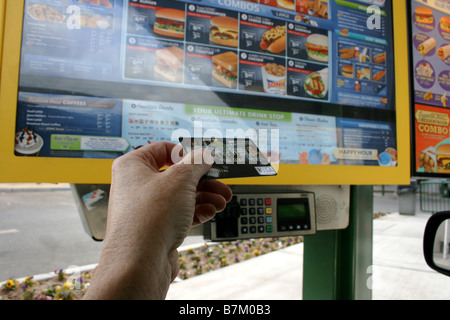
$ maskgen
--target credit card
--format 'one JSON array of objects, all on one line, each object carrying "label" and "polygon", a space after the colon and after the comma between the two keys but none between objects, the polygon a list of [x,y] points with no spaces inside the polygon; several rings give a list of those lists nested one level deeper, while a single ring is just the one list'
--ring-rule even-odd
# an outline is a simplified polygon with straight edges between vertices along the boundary
[{"label": "credit card", "polygon": [[186,154],[197,148],[209,148],[214,159],[212,167],[204,177],[204,179],[222,179],[250,177],[269,176],[277,176],[276,172],[264,154],[259,150],[254,141],[248,138],[230,138],[226,139],[216,138],[180,138],[179,140]]}]

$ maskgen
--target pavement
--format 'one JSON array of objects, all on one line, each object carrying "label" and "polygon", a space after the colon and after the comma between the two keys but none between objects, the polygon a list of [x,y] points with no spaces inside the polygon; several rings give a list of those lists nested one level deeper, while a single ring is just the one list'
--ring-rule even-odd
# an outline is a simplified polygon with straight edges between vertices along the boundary
[{"label": "pavement", "polygon": [[[384,196],[380,193],[374,193],[374,212],[383,212],[388,214],[374,220],[373,229],[373,265],[367,276],[367,283],[372,289],[372,300],[450,300],[450,277],[437,273],[427,266],[422,253],[423,234],[426,223],[431,214],[420,211],[420,206],[417,198],[415,215],[398,214],[398,199],[396,194],[387,192]],[[167,300],[182,300],[186,299],[199,300],[302,300],[303,256],[303,243],[274,252],[270,253],[183,281],[172,284],[167,295]]]},{"label": "pavement", "polygon": [[[372,300],[450,300],[450,278],[431,270],[426,264],[422,253],[423,233],[427,220],[432,214],[420,211],[419,199],[416,199],[416,207],[415,214],[411,215],[399,214],[398,209],[398,199],[396,194],[389,191],[385,193],[374,192],[374,212],[390,213],[374,220],[373,227],[373,267],[368,269],[367,284],[372,289]],[[303,254],[303,243],[286,248],[185,280],[174,282],[169,289],[167,300],[302,300]],[[42,189],[66,189],[70,186],[66,184],[0,184],[0,191],[18,192],[26,189],[30,191]]]},{"label": "pavement", "polygon": [[0,183],[0,192],[24,192],[24,191],[28,192],[51,191],[70,190],[70,184],[62,183],[54,183],[56,184],[48,183]]}]

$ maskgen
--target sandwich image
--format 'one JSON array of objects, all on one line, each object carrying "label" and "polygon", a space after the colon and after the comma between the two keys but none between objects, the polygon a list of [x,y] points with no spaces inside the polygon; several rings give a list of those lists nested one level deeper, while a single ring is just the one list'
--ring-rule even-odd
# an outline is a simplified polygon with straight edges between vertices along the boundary
[{"label": "sandwich image", "polygon": [[417,7],[415,10],[415,16],[416,22],[420,23],[431,24],[434,22],[433,14],[431,9],[424,7]]},{"label": "sandwich image", "polygon": [[185,29],[185,12],[181,10],[174,9],[168,8],[164,8],[156,11],[155,16],[155,21],[153,29],[154,33],[162,35],[171,37],[184,39]]},{"label": "sandwich image", "polygon": [[261,38],[260,48],[265,51],[268,51],[272,53],[280,53],[286,49],[286,26],[277,26],[265,32],[264,32]]},{"label": "sandwich image", "polygon": [[440,21],[440,26],[443,31],[448,32],[450,33],[450,17],[446,16],[443,16]]},{"label": "sandwich image", "polygon": [[436,172],[443,172],[450,173],[450,144],[442,144],[436,148]]},{"label": "sandwich image", "polygon": [[328,62],[329,57],[328,56],[328,37],[324,35],[320,34],[313,34],[309,36],[308,35],[305,45],[307,49],[307,53],[310,58],[317,61],[324,62]]},{"label": "sandwich image", "polygon": [[277,0],[277,5],[280,9],[281,8],[293,11],[295,10],[295,5],[293,0]]},{"label": "sandwich image", "polygon": [[157,63],[154,67],[154,72],[160,75],[166,79],[172,82],[181,82],[183,75],[183,50],[177,47],[173,46],[162,49],[156,51]]},{"label": "sandwich image", "polygon": [[341,66],[341,75],[345,77],[352,78],[353,78],[354,73],[353,66],[354,65],[348,64]]},{"label": "sandwich image", "polygon": [[371,73],[370,68],[360,68],[356,73],[356,78],[359,79],[363,80],[365,79],[370,80],[371,78]]},{"label": "sandwich image", "polygon": [[221,45],[233,47],[238,47],[238,28],[239,28],[237,19],[230,17],[218,16],[211,19],[210,24],[211,24],[210,31],[210,42]]},{"label": "sandwich image", "polygon": [[236,88],[237,84],[237,69],[238,57],[236,53],[229,51],[224,53],[219,54],[212,57],[213,66],[214,68],[212,72],[212,77],[217,80],[224,85],[229,88]]},{"label": "sandwich image", "polygon": [[440,59],[441,58],[443,60],[450,56],[450,45],[446,45],[440,48],[439,48],[437,53]]},{"label": "sandwich image", "polygon": [[418,46],[418,50],[421,55],[425,55],[435,48],[437,44],[435,39],[433,38],[429,38],[423,42]]}]

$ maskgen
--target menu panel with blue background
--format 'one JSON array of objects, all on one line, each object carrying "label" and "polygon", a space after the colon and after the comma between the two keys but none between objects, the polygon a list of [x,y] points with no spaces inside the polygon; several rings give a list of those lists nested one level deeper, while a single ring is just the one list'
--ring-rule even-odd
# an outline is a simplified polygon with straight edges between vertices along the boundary
[{"label": "menu panel with blue background", "polygon": [[20,90],[16,131],[16,155],[36,155],[41,157],[114,158],[147,143],[173,140],[177,132],[204,133],[212,129],[221,131],[225,138],[227,130],[257,131],[261,148],[276,154],[282,163],[396,166],[397,158],[391,1],[378,0],[342,1],[297,0],[287,7],[285,1],[248,1],[206,0],[190,1],[146,0],[27,0],[25,4],[21,64]]}]

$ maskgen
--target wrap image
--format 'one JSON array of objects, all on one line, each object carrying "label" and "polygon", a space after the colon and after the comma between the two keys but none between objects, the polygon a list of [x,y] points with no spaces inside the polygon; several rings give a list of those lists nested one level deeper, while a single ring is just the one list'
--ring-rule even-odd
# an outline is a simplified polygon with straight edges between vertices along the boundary
[{"label": "wrap image", "polygon": [[437,53],[440,59],[441,58],[443,60],[450,56],[450,45],[447,45],[440,48],[439,48]]},{"label": "wrap image", "polygon": [[425,55],[433,49],[435,48],[437,44],[435,39],[434,38],[430,38],[418,45],[418,50],[421,55]]}]

